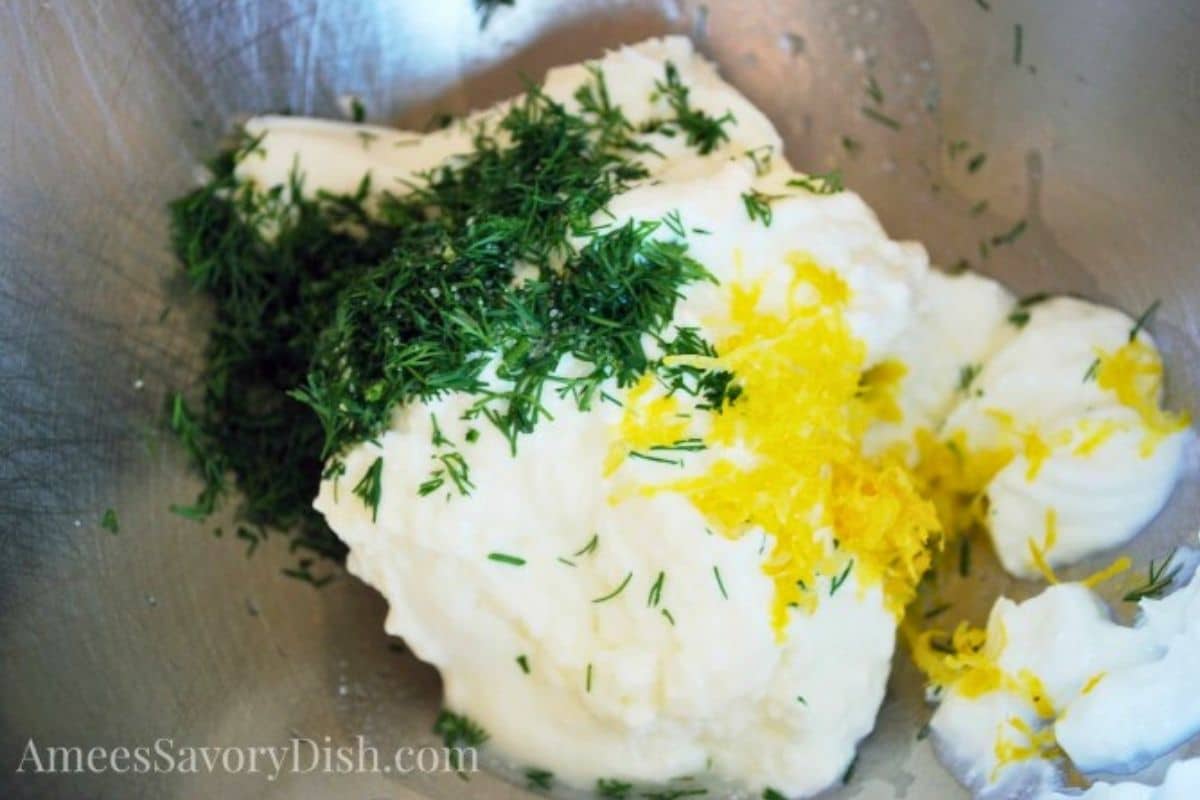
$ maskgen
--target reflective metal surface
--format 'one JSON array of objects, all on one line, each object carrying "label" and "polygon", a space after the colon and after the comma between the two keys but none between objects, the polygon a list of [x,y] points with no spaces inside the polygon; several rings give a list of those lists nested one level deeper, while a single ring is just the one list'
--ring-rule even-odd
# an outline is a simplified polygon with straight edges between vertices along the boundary
[{"label": "reflective metal surface", "polygon": [[[490,102],[519,88],[517,74],[598,54],[606,47],[667,31],[687,32],[782,129],[794,164],[814,170],[838,165],[897,237],[921,239],[943,265],[964,257],[1022,291],[1072,291],[1137,312],[1158,297],[1164,302],[1152,328],[1167,353],[1172,405],[1200,411],[1200,12],[1191,0],[1132,3],[1115,0],[906,0],[728,0],[630,3],[517,0],[480,33],[470,0],[290,0],[286,2],[9,0],[0,10],[0,797],[183,797],[516,798],[526,794],[493,777],[306,774],[268,781],[261,775],[16,775],[28,738],[44,745],[139,745],[164,736],[192,745],[276,745],[296,734],[343,743],[363,734],[381,749],[428,743],[439,691],[434,672],[392,648],[382,633],[383,604],[375,594],[345,576],[319,592],[279,574],[288,557],[279,541],[246,558],[242,541],[178,519],[166,507],[195,491],[179,449],[157,429],[163,393],[194,379],[206,310],[180,283],[166,245],[164,203],[190,186],[193,168],[238,113],[283,108],[334,116],[341,93],[363,96],[372,118],[423,123],[434,110],[460,111]],[[961,797],[915,734],[925,717],[915,677],[901,659],[878,731],[865,745],[852,782],[832,797]],[[1134,548],[1140,559],[1160,555],[1195,531],[1200,505],[1195,459],[1171,506]],[[898,132],[862,116],[867,75],[875,75],[884,94],[881,110],[902,124]],[[1010,228],[1027,217],[1027,235],[980,260],[977,244]],[[988,158],[975,174],[946,151],[958,139]],[[116,508],[122,528],[114,536],[98,526],[104,508]],[[987,593],[1008,587],[993,575]]]}]

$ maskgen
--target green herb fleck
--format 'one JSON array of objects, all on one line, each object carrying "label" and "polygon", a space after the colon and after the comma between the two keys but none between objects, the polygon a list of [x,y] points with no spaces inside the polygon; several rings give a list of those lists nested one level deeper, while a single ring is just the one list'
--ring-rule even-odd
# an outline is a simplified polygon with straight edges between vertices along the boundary
[{"label": "green herb fleck", "polygon": [[1086,383],[1096,379],[1101,363],[1101,359],[1097,357],[1093,359],[1083,377],[1083,382]]},{"label": "green herb fleck", "polygon": [[352,490],[353,494],[361,499],[367,507],[372,509],[372,522],[376,521],[382,490],[382,477],[383,457],[377,457],[366,471],[362,477]]},{"label": "green herb fleck", "polygon": [[961,392],[967,391],[981,371],[982,367],[978,364],[966,364],[960,368],[958,384],[957,388]]},{"label": "green herb fleck", "polygon": [[586,667],[585,682],[585,691],[589,693],[591,692],[593,681],[593,665],[589,662]]},{"label": "green herb fleck", "polygon": [[970,207],[969,212],[971,216],[976,217],[985,213],[989,205],[988,200],[980,200]]},{"label": "green herb fleck", "polygon": [[1013,26],[1013,63],[1018,66],[1022,64],[1023,52],[1023,46],[1024,32],[1022,24],[1018,23]]},{"label": "green herb fleck", "polygon": [[1161,300],[1156,299],[1137,319],[1134,326],[1130,329],[1128,340],[1131,343],[1135,341],[1140,333],[1148,323],[1161,304]]},{"label": "green herb fleck", "polygon": [[895,119],[869,106],[862,106],[861,111],[864,116],[896,132],[902,128],[901,123]]},{"label": "green herb fleck", "polygon": [[971,557],[971,540],[964,535],[960,542],[959,550],[958,571],[961,577],[968,577],[970,573]]},{"label": "green herb fleck", "polygon": [[851,780],[855,771],[858,761],[858,755],[856,754],[847,768],[842,778],[842,784],[847,785]]},{"label": "green herb fleck", "polygon": [[823,195],[829,195],[838,193],[844,190],[844,185],[841,173],[837,169],[823,174],[806,175],[802,177],[789,180],[787,184],[790,187],[797,187],[814,194]]},{"label": "green herb fleck", "polygon": [[1030,321],[1031,315],[1028,310],[1019,308],[1008,314],[1007,321],[1019,329],[1024,327]]},{"label": "green herb fleck", "polygon": [[973,156],[967,161],[966,166],[967,172],[973,174],[978,172],[983,167],[986,162],[987,158],[986,154],[981,152]]},{"label": "green herb fleck", "polygon": [[839,576],[836,576],[832,579],[830,587],[830,596],[833,596],[838,591],[848,578],[851,571],[854,565],[854,559],[851,558]]},{"label": "green herb fleck", "polygon": [[493,14],[502,6],[506,6],[510,7],[515,5],[515,0],[474,0],[475,9],[479,15],[479,27],[481,31],[486,28],[490,22]]},{"label": "green herb fleck", "polygon": [[1149,565],[1147,579],[1142,585],[1126,593],[1122,599],[1126,602],[1135,603],[1148,598],[1160,598],[1171,587],[1184,565],[1176,563],[1172,569],[1171,564],[1177,551],[1173,550],[1161,563],[1157,563],[1152,559]]},{"label": "green herb fleck", "polygon": [[530,668],[528,659],[525,654],[521,654],[516,658],[516,662],[522,671],[526,675],[530,674]]},{"label": "green herb fleck", "polygon": [[461,772],[461,764],[459,757],[461,749],[478,747],[485,743],[489,737],[485,730],[477,723],[464,715],[459,715],[443,709],[434,725],[433,732],[441,737],[445,746],[449,749],[451,767]]},{"label": "green herb fleck", "polygon": [[765,227],[770,227],[773,217],[771,204],[778,196],[764,194],[755,190],[740,194],[747,214],[751,221],[761,221]]},{"label": "green herb fleck", "polygon": [[500,563],[516,566],[522,566],[527,563],[525,559],[520,557],[500,552],[493,552],[488,554],[487,559]]},{"label": "green herb fleck", "polygon": [[360,123],[364,122],[366,115],[365,106],[359,97],[352,97],[350,100],[351,118],[354,123]]},{"label": "green herb fleck", "polygon": [[1011,245],[1024,234],[1027,228],[1027,223],[1025,219],[1020,219],[1012,228],[1006,232],[996,235],[991,238],[991,244],[994,246]]},{"label": "green herb fleck", "polygon": [[614,779],[606,779],[602,778],[597,780],[595,790],[597,796],[606,800],[627,800],[633,788],[632,784]]},{"label": "green herb fleck", "polygon": [[728,599],[728,595],[718,566],[714,565],[713,568],[713,573],[717,584],[723,598]]},{"label": "green herb fleck", "polygon": [[530,768],[525,771],[525,777],[527,781],[527,787],[531,790],[544,791],[548,791],[552,788],[554,776],[552,772],[542,769]]},{"label": "green herb fleck", "polygon": [[585,546],[573,554],[574,557],[579,557],[593,552],[597,549],[598,543],[598,533],[594,533],[592,537]]},{"label": "green herb fleck", "polygon": [[120,527],[117,515],[114,509],[110,507],[105,509],[101,517],[100,524],[101,528],[115,535],[119,533]]},{"label": "green herb fleck", "polygon": [[612,599],[619,595],[626,588],[632,577],[632,571],[630,571],[616,588],[607,594],[592,600],[593,603],[602,603]]},{"label": "green herb fleck", "polygon": [[762,792],[762,800],[789,800],[786,796],[777,790],[769,787]]},{"label": "green herb fleck", "polygon": [[661,613],[671,626],[675,626],[676,622],[674,617],[671,612],[667,608],[661,609]]},{"label": "green herb fleck", "polygon": [[660,571],[648,594],[647,607],[653,608],[659,605],[665,580],[665,572]]},{"label": "green herb fleck", "polygon": [[877,105],[881,105],[884,100],[884,94],[875,76],[871,73],[868,77],[865,89],[868,97]]}]

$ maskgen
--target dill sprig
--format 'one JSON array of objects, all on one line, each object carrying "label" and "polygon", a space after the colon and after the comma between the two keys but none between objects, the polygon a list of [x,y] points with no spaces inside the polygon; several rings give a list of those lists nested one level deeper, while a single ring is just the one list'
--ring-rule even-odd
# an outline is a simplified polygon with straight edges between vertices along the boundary
[{"label": "dill sprig", "polygon": [[735,120],[728,111],[719,117],[715,117],[691,105],[689,98],[690,91],[682,81],[674,64],[667,62],[664,80],[655,83],[657,93],[665,98],[675,114],[674,120],[665,124],[656,120],[644,127],[648,131],[671,132],[671,123],[684,133],[687,144],[696,148],[701,155],[707,155],[722,143],[730,139],[724,127]]},{"label": "dill sprig", "polygon": [[1149,564],[1147,578],[1143,584],[1125,594],[1123,598],[1125,602],[1135,603],[1148,598],[1160,598],[1166,590],[1170,588],[1183,567],[1182,563],[1171,566],[1176,552],[1172,551],[1161,563],[1157,563],[1152,559]]}]

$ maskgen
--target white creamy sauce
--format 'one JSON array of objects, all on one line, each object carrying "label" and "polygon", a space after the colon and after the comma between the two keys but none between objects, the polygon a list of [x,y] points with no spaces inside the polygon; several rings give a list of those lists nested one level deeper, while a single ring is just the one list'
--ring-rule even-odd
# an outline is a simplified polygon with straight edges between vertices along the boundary
[{"label": "white creamy sauce", "polygon": [[[1008,445],[1017,449],[1016,457],[995,476],[985,491],[989,502],[988,528],[999,558],[1008,571],[1023,578],[1038,577],[1028,543],[1042,540],[1047,510],[1053,509],[1057,517],[1057,542],[1045,552],[1050,567],[1070,565],[1086,557],[1129,541],[1162,508],[1181,470],[1183,450],[1192,435],[1186,430],[1171,434],[1148,454],[1141,449],[1148,432],[1136,411],[1122,404],[1113,392],[1086,378],[1099,353],[1115,351],[1127,342],[1135,322],[1122,312],[1064,296],[1029,307],[1030,320],[987,361],[943,426],[944,434],[964,430],[971,449]],[[1019,445],[1023,437],[1034,433],[1050,450],[1043,463],[1031,474],[1031,463]],[[1090,430],[1102,424],[1112,424],[1115,431],[1091,452],[1081,454],[1077,449]],[[1148,334],[1141,332],[1138,339],[1153,347]]]},{"label": "white creamy sauce", "polygon": [[[599,778],[659,782],[689,774],[798,797],[816,793],[840,778],[875,721],[893,656],[895,621],[877,588],[860,589],[853,574],[836,594],[826,585],[814,613],[792,613],[784,641],[776,640],[769,617],[773,585],[762,569],[771,531],[732,540],[706,533],[705,517],[683,495],[668,491],[612,503],[617,491],[679,475],[679,468],[629,459],[607,476],[604,467],[622,409],[603,401],[586,413],[550,392],[544,397],[552,416],[520,439],[516,452],[492,425],[460,419],[474,398],[456,394],[397,410],[390,431],[344,455],[345,474],[324,482],[314,505],[350,548],[348,568],[388,598],[387,629],[442,672],[448,707],[481,723],[498,751],[517,765],[550,769],[564,782],[589,787]],[[764,310],[784,309],[791,274],[784,257],[799,252],[838,274],[852,290],[845,317],[867,351],[867,365],[895,358],[908,368],[897,398],[903,418],[871,429],[866,447],[910,446],[916,430],[967,430],[972,445],[989,446],[1004,437],[987,410],[998,407],[1022,425],[1059,429],[1085,419],[1114,418],[1129,426],[1086,459],[1059,447],[1030,481],[1020,455],[988,486],[993,537],[1006,569],[1029,576],[1027,539],[1040,534],[1045,508],[1058,509],[1060,536],[1048,559],[1060,565],[1125,541],[1159,509],[1174,483],[1185,434],[1170,437],[1144,458],[1137,415],[1083,377],[1098,347],[1119,347],[1133,323],[1122,314],[1068,299],[1040,304],[1023,330],[1006,322],[1015,302],[1006,289],[985,278],[934,273],[920,244],[891,241],[866,203],[850,191],[824,196],[785,186],[793,177],[772,124],[679,37],[622,48],[599,61],[612,98],[634,125],[669,111],[654,89],[668,60],[677,66],[693,105],[717,117],[731,111],[730,140],[703,157],[677,137],[641,133],[663,156],[641,156],[652,178],[616,197],[596,221],[657,220],[675,211],[688,233],[689,252],[722,282],[686,285],[673,322],[697,327],[712,342],[728,331],[728,283],[762,281]],[[255,117],[246,127],[260,149],[237,167],[239,177],[265,188],[287,183],[294,169],[303,175],[303,191],[353,192],[369,174],[373,191],[400,192],[423,171],[471,149],[473,127],[503,114],[503,104],[428,136],[357,124],[277,117]],[[1158,669],[1155,679],[1174,680],[1193,651],[1172,643],[1149,604],[1145,624],[1132,630],[1112,625],[1094,597],[1080,587],[1060,586],[1021,606],[1001,600],[992,615],[1010,628],[1001,660],[1014,668],[1025,661],[1043,671],[1058,703],[1076,702],[1081,719],[1101,714],[1077,696],[1089,675],[1102,668],[1118,688],[1122,669]],[[934,732],[953,746],[971,786],[986,784],[988,739],[998,720],[1028,711],[999,694],[961,703],[950,693],[935,719]],[[432,417],[471,463],[470,496],[417,495],[436,463]],[[1082,732],[1075,748],[1099,761],[1157,750],[1163,741],[1124,730],[1130,741],[1097,743]],[[589,73],[582,64],[549,71],[543,91],[569,108]],[[382,455],[382,494],[376,515],[350,490]],[[741,195],[751,190],[777,195],[770,227],[748,218]],[[690,453],[683,474],[701,470],[721,452]],[[959,390],[961,368],[974,362],[983,365],[968,393]],[[745,152],[772,152],[770,166],[762,169]],[[658,575],[664,575],[658,606],[648,600]],[[1165,739],[1192,728],[1183,721]]]},{"label": "white creamy sauce", "polygon": [[1134,773],[1200,732],[1200,703],[1195,699],[1194,682],[1200,663],[1200,578],[1194,578],[1164,599],[1144,599],[1134,627],[1119,626],[1098,596],[1080,584],[1059,584],[1020,604],[1001,597],[994,606],[988,622],[985,655],[1009,676],[1018,677],[1025,671],[1037,677],[1054,712],[1048,719],[1024,693],[1002,689],[971,698],[951,686],[930,723],[935,746],[947,767],[979,797],[1037,796],[1061,784],[1063,763],[1039,754],[1002,763],[996,756],[1000,740],[1023,746],[1033,740],[1023,726],[1037,733],[1052,729],[1054,740],[1078,772]]}]

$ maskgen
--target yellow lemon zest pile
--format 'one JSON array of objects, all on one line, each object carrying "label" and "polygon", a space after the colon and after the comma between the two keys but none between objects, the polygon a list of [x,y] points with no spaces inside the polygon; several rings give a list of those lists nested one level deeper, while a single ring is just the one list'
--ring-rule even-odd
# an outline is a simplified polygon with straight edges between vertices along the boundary
[{"label": "yellow lemon zest pile", "polygon": [[[791,286],[778,314],[760,310],[763,289],[760,283],[731,283],[728,316],[715,327],[728,333],[714,343],[719,357],[677,356],[665,362],[732,372],[742,395],[709,417],[702,437],[710,449],[743,453],[745,457],[716,456],[704,473],[637,489],[644,497],[667,491],[686,495],[716,532],[734,539],[756,529],[772,534],[775,542],[762,567],[775,586],[770,620],[782,640],[791,608],[813,609],[818,601],[817,576],[829,577],[832,592],[852,567],[859,587],[881,585],[888,606],[898,617],[914,596],[917,583],[931,564],[931,550],[940,545],[940,527],[934,507],[919,494],[917,481],[903,463],[892,457],[867,458],[860,443],[872,407],[888,409],[886,386],[901,377],[895,366],[877,366],[867,398],[860,396],[866,348],[852,333],[844,313],[851,292],[841,278],[806,256],[790,254]],[[648,399],[648,388],[640,385],[628,395],[618,436],[629,440],[619,446],[665,444],[682,437],[675,410]]]},{"label": "yellow lemon zest pile", "polygon": [[1144,457],[1150,456],[1163,438],[1187,427],[1191,421],[1186,413],[1174,413],[1162,409],[1159,404],[1163,379],[1163,366],[1161,358],[1154,348],[1138,338],[1109,353],[1100,351],[1096,377],[1099,387],[1114,393],[1123,405],[1137,412],[1148,432],[1142,444],[1141,452]]}]

